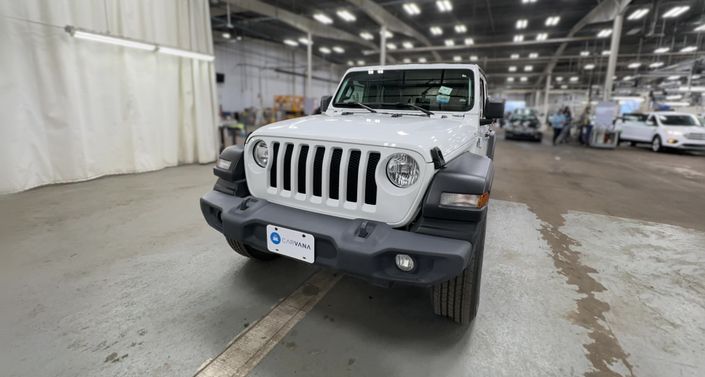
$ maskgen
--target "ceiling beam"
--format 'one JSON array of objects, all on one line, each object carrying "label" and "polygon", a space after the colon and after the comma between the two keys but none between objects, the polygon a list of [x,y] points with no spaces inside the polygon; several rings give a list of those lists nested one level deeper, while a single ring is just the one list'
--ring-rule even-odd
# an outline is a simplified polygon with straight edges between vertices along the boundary
[{"label": "ceiling beam", "polygon": [[268,16],[306,33],[310,33],[314,36],[318,37],[356,43],[374,49],[378,47],[373,43],[361,39],[360,37],[334,27],[322,24],[314,20],[266,3],[259,0],[225,0],[236,8]]},{"label": "ceiling beam", "polygon": [[[407,24],[392,14],[372,0],[348,0],[348,2],[356,6],[362,10],[373,20],[380,25],[385,25],[387,30],[406,35],[415,39],[427,46],[432,46],[430,40],[411,26]],[[441,59],[440,55],[436,52],[430,49],[435,59],[440,61]],[[400,51],[396,50],[395,53]]]},{"label": "ceiling beam", "polygon": [[[571,28],[566,38],[571,38],[586,26],[593,23],[605,22],[613,19],[616,15],[624,10],[631,1],[632,0],[605,0],[601,2]],[[543,80],[551,73],[557,62],[559,57],[561,56],[567,47],[568,43],[562,43],[558,48],[554,54],[554,59],[551,60],[544,70],[542,75],[536,83],[537,88],[541,86]]]}]

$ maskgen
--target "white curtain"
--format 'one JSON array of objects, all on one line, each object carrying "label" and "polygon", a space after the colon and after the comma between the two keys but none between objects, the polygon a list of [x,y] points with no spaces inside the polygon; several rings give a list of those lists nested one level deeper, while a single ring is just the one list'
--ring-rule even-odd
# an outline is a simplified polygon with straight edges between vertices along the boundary
[{"label": "white curtain", "polygon": [[217,110],[213,63],[71,38],[63,29],[65,24],[210,54],[213,50],[208,0],[0,0],[0,159],[0,193],[15,192],[46,184],[79,181],[110,174],[144,172],[184,163],[206,163],[214,160],[217,152]]}]

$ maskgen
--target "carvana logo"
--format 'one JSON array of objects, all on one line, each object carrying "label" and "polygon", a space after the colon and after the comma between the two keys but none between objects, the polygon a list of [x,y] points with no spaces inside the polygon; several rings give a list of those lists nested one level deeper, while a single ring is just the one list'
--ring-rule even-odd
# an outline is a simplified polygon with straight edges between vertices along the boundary
[{"label": "carvana logo", "polygon": [[281,241],[281,236],[276,232],[272,232],[270,236],[270,240],[276,245],[278,245]]}]

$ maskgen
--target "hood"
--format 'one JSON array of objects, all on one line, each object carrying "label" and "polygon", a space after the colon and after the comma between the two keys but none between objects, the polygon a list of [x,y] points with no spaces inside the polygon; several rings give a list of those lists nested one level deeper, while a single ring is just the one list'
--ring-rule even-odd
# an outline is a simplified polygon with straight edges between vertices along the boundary
[{"label": "hood", "polygon": [[447,161],[463,151],[475,136],[477,128],[470,124],[478,124],[470,120],[471,115],[460,117],[434,115],[430,117],[410,115],[405,115],[394,117],[389,114],[357,113],[350,115],[316,115],[281,121],[262,127],[253,132],[253,136],[263,136],[315,140],[398,148],[412,150],[421,154],[427,162],[431,162],[430,150],[435,147],[439,148]]},{"label": "hood", "polygon": [[695,126],[683,126],[669,125],[665,124],[661,126],[663,127],[663,129],[667,131],[671,131],[680,132],[684,134],[689,133],[705,133],[705,127]]}]

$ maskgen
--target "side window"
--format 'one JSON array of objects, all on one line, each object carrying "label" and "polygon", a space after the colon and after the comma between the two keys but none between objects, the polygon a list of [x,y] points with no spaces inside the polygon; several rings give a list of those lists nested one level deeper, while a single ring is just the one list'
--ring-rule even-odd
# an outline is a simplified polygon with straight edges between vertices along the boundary
[{"label": "side window", "polygon": [[480,102],[479,100],[480,112],[481,116],[483,116],[484,111],[484,107],[486,103],[486,86],[484,77],[481,77],[480,84]]},{"label": "side window", "polygon": [[656,121],[654,115],[650,115],[647,119],[646,121],[646,125],[649,126],[654,126],[656,125]]}]

